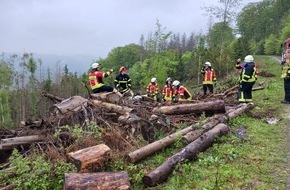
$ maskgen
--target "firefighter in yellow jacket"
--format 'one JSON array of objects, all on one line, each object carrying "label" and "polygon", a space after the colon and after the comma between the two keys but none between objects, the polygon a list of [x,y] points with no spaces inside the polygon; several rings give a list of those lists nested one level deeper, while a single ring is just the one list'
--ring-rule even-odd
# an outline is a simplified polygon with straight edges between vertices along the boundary
[{"label": "firefighter in yellow jacket", "polygon": [[212,69],[211,64],[210,62],[206,62],[203,67],[201,71],[201,73],[203,76],[203,91],[205,96],[207,94],[207,90],[209,90],[209,91],[212,95],[213,93],[214,84],[215,84],[217,80],[216,79],[216,74],[213,68]]}]

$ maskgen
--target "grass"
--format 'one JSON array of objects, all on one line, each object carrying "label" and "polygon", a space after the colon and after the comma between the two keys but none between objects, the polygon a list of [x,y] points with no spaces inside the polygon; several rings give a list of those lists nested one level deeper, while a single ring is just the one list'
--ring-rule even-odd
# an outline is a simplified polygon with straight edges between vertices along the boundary
[{"label": "grass", "polygon": [[[150,189],[155,190],[159,189],[166,190],[185,189],[183,190],[192,189],[204,190],[213,189],[238,189],[286,189],[286,178],[289,172],[287,161],[287,153],[286,144],[287,140],[286,125],[286,111],[286,107],[280,103],[284,96],[283,81],[280,77],[281,68],[277,62],[269,57],[258,57],[257,55],[256,60],[260,71],[265,71],[276,75],[268,78],[260,77],[255,85],[258,86],[261,82],[266,89],[253,92],[253,99],[255,104],[255,108],[249,112],[231,120],[228,125],[234,130],[247,126],[247,140],[240,139],[232,133],[216,140],[215,144],[205,152],[199,154],[197,160],[193,161],[185,161],[177,166],[166,182],[152,188],[147,188],[142,185],[141,176],[154,169],[160,165],[169,157],[175,154],[181,149],[178,143],[170,148],[166,149],[135,165],[127,166],[133,168],[134,172],[129,172],[132,183],[132,189]],[[276,124],[269,124],[265,121],[267,117],[273,117],[281,120]]]}]

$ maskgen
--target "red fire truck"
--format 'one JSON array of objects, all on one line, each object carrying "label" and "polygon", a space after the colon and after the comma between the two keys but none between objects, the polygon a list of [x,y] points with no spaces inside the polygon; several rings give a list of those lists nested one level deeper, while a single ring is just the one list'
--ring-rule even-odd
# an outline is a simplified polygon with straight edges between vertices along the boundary
[{"label": "red fire truck", "polygon": [[289,64],[290,60],[290,38],[289,38],[281,45],[282,47],[282,59],[281,59],[283,66],[286,62],[287,63]]}]

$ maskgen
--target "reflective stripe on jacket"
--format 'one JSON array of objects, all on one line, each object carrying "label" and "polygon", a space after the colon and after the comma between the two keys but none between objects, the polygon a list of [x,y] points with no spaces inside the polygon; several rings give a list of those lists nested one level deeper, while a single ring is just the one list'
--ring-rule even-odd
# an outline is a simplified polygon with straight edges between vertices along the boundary
[{"label": "reflective stripe on jacket", "polygon": [[203,75],[203,84],[213,84],[213,81],[216,81],[216,74],[214,70],[215,69],[209,68],[205,70],[202,70],[201,72]]},{"label": "reflective stripe on jacket", "polygon": [[162,89],[162,94],[165,100],[172,100],[172,99],[174,96],[174,90],[170,84],[166,84],[168,85],[164,85]]},{"label": "reflective stripe on jacket", "polygon": [[158,84],[156,83],[149,83],[147,86],[147,94],[156,95],[157,94],[159,89],[158,88]]},{"label": "reflective stripe on jacket", "polygon": [[95,72],[90,72],[89,75],[89,81],[91,89],[94,90],[94,89],[102,87],[104,85],[103,78],[104,78],[110,75],[110,72],[106,72],[106,73],[99,71],[93,71]]}]

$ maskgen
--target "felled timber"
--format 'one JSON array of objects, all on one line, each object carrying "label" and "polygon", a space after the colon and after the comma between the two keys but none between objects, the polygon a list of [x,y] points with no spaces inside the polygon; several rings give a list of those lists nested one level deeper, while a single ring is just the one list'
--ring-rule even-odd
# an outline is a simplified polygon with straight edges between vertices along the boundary
[{"label": "felled timber", "polygon": [[209,113],[225,113],[225,102],[222,100],[214,100],[216,101],[212,101],[204,102],[194,103],[169,106],[156,107],[151,111],[155,114],[163,114],[170,115],[185,114],[192,113],[201,114],[202,112]]},{"label": "felled timber", "polygon": [[[129,153],[126,157],[126,159],[128,162],[135,163],[141,160],[164,148],[174,143],[174,142],[176,138],[184,135],[195,129],[196,127],[200,125],[201,124],[195,124],[169,135],[157,141],[151,143],[141,148]],[[203,121],[203,123],[205,123],[209,122],[212,118],[210,117]]]},{"label": "felled timber", "polygon": [[108,189],[115,190],[129,190],[130,188],[130,184],[129,177],[127,173],[128,172],[121,171],[119,172],[111,172],[89,173],[67,173],[65,174],[64,185],[64,190],[74,190],[78,189],[85,190],[110,190]]},{"label": "felled timber", "polygon": [[15,137],[11,138],[1,139],[0,150],[7,150],[12,149],[18,146],[24,145],[28,145],[37,142],[45,141],[45,137],[37,135],[32,135],[34,136],[29,136]]},{"label": "felled timber", "polygon": [[80,96],[74,96],[69,98],[68,98],[57,104],[56,104],[50,108],[50,112],[56,114],[56,115],[68,113],[66,112],[75,112],[79,110],[84,106],[86,105],[88,100]]},{"label": "felled timber", "polygon": [[94,100],[95,99],[111,103],[116,104],[118,104],[119,103],[121,99],[120,95],[119,95],[114,92],[106,92],[102,93],[97,93],[91,94],[91,96]]},{"label": "felled timber", "polygon": [[44,137],[42,136],[37,135],[33,135],[31,136],[27,136],[15,137],[11,138],[1,139],[1,144],[8,143],[24,142],[35,142],[44,140]]},{"label": "felled timber", "polygon": [[69,158],[70,158],[79,171],[83,171],[92,170],[97,171],[101,169],[104,165],[104,163],[110,159],[111,159],[111,149],[107,146],[104,144],[94,146],[79,150],[74,152],[68,153]]},{"label": "felled timber", "polygon": [[198,153],[204,151],[208,148],[213,144],[215,138],[225,134],[229,132],[229,128],[226,124],[220,123],[212,129],[205,133],[200,137],[191,143],[189,144],[178,153],[168,159],[161,165],[143,177],[143,182],[145,186],[153,187],[165,181],[169,176],[172,172],[176,164],[180,163],[181,162],[186,159],[192,159],[196,157]]},{"label": "felled timber", "polygon": [[111,112],[118,113],[122,115],[126,115],[131,113],[135,113],[136,111],[134,109],[124,106],[122,106],[110,103],[105,102],[98,100],[91,100],[91,103],[95,106],[99,108],[105,109],[107,112]]},{"label": "felled timber", "polygon": [[61,98],[57,96],[44,92],[42,92],[42,95],[54,101],[55,102],[60,102],[64,100],[64,98]]},{"label": "felled timber", "polygon": [[5,187],[0,188],[0,190],[11,190],[15,189],[14,185],[10,184],[12,185],[9,185]]},{"label": "felled timber", "polygon": [[200,129],[192,131],[189,132],[182,137],[184,143],[188,144],[196,139],[200,136],[207,131],[211,129],[215,126],[220,123],[226,122],[228,120],[238,116],[239,115],[253,108],[254,106],[254,104],[246,104],[242,105],[238,105],[238,107],[233,108],[227,111],[227,113],[225,114],[219,115],[215,115],[217,116],[213,117],[207,122],[200,127]]}]

